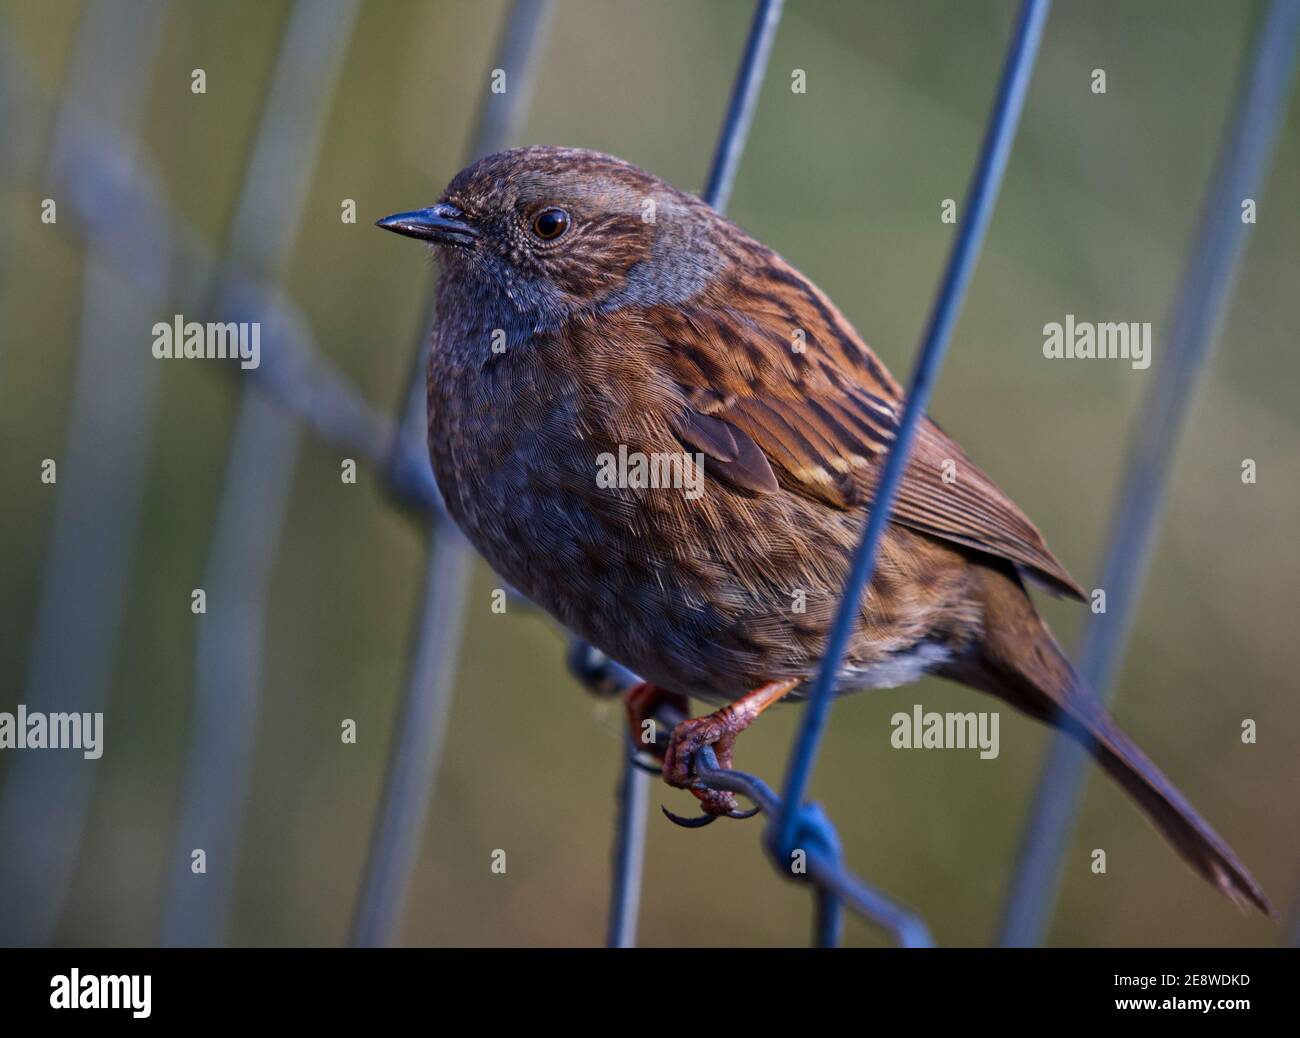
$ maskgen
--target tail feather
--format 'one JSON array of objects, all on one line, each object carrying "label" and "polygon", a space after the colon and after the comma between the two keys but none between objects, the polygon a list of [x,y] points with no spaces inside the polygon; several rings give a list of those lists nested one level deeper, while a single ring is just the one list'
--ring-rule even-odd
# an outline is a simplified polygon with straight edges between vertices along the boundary
[{"label": "tail feather", "polygon": [[1072,731],[1090,750],[1101,765],[1138,803],[1166,837],[1195,870],[1244,910],[1252,904],[1267,915],[1276,918],[1276,913],[1259,885],[1230,847],[1208,824],[1182,794],[1104,712],[1102,717],[1085,726],[1086,732]]},{"label": "tail feather", "polygon": [[1073,735],[1137,803],[1178,852],[1204,878],[1244,910],[1251,905],[1273,918],[1277,916],[1259,884],[1224,840],[1206,822],[1184,796],[1116,724],[1093,693],[1082,683],[1015,577],[987,569],[979,576],[985,586],[985,634],[974,665],[953,676],[1000,696],[1034,716],[1054,724]]}]

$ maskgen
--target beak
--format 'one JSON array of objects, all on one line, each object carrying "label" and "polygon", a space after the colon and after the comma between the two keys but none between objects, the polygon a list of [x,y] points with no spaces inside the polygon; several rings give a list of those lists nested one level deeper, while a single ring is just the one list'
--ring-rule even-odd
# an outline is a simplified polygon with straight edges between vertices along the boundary
[{"label": "beak", "polygon": [[406,236],[446,245],[470,245],[480,232],[467,221],[463,212],[454,206],[446,203],[440,203],[429,208],[394,214],[377,221],[376,226]]}]

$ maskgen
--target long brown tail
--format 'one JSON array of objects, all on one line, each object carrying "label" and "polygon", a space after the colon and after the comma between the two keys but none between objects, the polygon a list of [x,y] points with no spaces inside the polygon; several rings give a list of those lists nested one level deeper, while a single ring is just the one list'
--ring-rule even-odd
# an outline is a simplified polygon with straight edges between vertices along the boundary
[{"label": "long brown tail", "polygon": [[1034,716],[1067,730],[1087,748],[1106,771],[1133,797],[1160,831],[1196,871],[1243,909],[1252,904],[1269,916],[1277,917],[1262,889],[1229,846],[1194,809],[1191,804],[1116,724],[1090,690],[1085,688],[1015,576],[976,565],[984,594],[986,630],[976,658],[952,673],[954,677],[993,693]]}]

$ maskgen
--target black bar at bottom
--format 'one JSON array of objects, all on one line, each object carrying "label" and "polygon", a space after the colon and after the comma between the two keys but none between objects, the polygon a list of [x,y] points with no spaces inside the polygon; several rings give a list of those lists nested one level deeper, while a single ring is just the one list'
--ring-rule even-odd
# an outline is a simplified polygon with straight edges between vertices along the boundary
[{"label": "black bar at bottom", "polygon": [[700,1019],[720,1011],[729,1031],[748,1014],[795,1013],[816,1033],[842,1013],[866,1026],[904,1014],[911,1023],[1033,1021],[1079,1022],[1124,1017],[1203,1017],[1219,1022],[1295,1018],[1296,950],[863,950],[855,951],[658,949],[610,955],[602,950],[288,950],[0,949],[0,1009],[6,1024],[66,1022],[94,1027],[110,1021],[130,1027],[275,1023],[346,1025],[412,1018],[458,1030],[548,1021],[613,1026],[635,1017],[650,1025],[669,1025],[680,1010]]}]

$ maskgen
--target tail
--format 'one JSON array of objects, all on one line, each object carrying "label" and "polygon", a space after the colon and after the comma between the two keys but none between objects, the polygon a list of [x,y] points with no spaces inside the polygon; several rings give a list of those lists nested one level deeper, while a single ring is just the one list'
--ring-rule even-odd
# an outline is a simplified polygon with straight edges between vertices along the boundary
[{"label": "tail", "polygon": [[985,634],[974,657],[951,676],[1001,697],[1035,717],[1060,727],[1078,740],[1137,803],[1191,867],[1244,910],[1251,904],[1274,919],[1277,915],[1257,882],[1225,841],[1206,822],[1179,791],[1115,723],[1099,700],[1084,686],[1029,599],[1016,576],[976,564],[985,606]]}]

